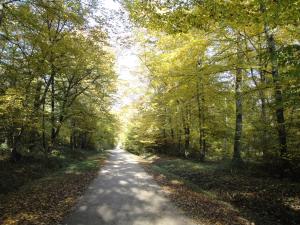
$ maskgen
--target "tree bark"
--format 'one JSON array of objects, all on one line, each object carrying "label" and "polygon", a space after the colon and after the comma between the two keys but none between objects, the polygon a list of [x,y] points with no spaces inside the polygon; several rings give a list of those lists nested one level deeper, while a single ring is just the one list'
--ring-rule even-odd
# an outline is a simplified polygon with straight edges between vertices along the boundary
[{"label": "tree bark", "polygon": [[265,86],[264,85],[266,84],[266,81],[264,73],[262,69],[261,60],[260,58],[260,64],[259,62],[260,67],[259,74],[260,83],[257,83],[252,67],[251,70],[251,76],[253,81],[255,85],[258,90],[259,94],[259,99],[261,104],[260,109],[260,121],[263,126],[262,129],[261,148],[263,155],[264,158],[266,156],[266,152],[268,140],[267,135],[267,120],[266,101],[266,97],[264,91],[260,86],[261,85]]},{"label": "tree bark", "polygon": [[[268,142],[267,125],[267,119],[266,102],[266,98],[265,94],[263,90],[260,90],[261,109],[261,121],[263,125],[262,142],[262,147],[263,157],[266,157],[266,151]],[[266,81],[264,73],[261,69],[259,72],[260,76],[260,81],[264,86],[266,82]]]},{"label": "tree bark", "polygon": [[260,5],[261,11],[264,17],[264,31],[266,38],[268,54],[270,59],[271,66],[272,72],[271,70],[274,87],[274,93],[276,117],[277,127],[278,133],[279,149],[281,157],[288,152],[287,145],[287,138],[284,113],[283,99],[281,79],[279,72],[278,60],[277,55],[276,45],[273,33],[270,30],[269,24],[268,24],[264,14],[266,13],[266,8],[263,2],[261,0]]},{"label": "tree bark", "polygon": [[180,128],[177,128],[177,132],[178,142],[177,149],[180,156],[181,154],[182,149],[181,151],[181,145],[182,137],[181,139],[182,132]]},{"label": "tree bark", "polygon": [[205,130],[204,125],[205,121],[204,108],[205,99],[204,94],[204,85],[200,78],[199,78],[197,82],[197,98],[198,114],[199,132],[199,138],[200,156],[200,160],[203,161],[205,160],[206,154],[206,149]]},{"label": "tree bark", "polygon": [[47,154],[46,143],[45,127],[45,101],[42,106],[42,141],[43,149],[45,153],[46,154]]},{"label": "tree bark", "polygon": [[272,75],[274,86],[275,103],[276,111],[276,118],[278,130],[278,136],[280,147],[279,145],[280,155],[283,156],[286,152],[287,154],[287,139],[284,112],[283,101],[283,97],[281,85],[281,81],[279,72],[278,65],[277,55],[275,42],[273,34],[269,34],[269,30],[266,26],[265,28],[265,32],[267,40],[268,48],[272,69]]},{"label": "tree bark", "polygon": [[[178,120],[179,120],[177,131],[178,129],[177,135],[178,133],[178,151],[180,156],[184,155],[184,152],[182,150],[182,134],[185,132],[182,132],[182,127],[184,128],[183,118],[182,111],[180,106],[180,102],[179,100],[175,101],[177,102],[177,111],[179,116]],[[181,119],[182,125],[180,122]]]},{"label": "tree bark", "polygon": [[76,125],[74,120],[72,118],[71,120],[71,127],[70,142],[70,146],[72,151],[76,150],[75,149],[75,132],[74,128],[75,130],[75,125]]},{"label": "tree bark", "polygon": [[55,146],[54,145],[55,133],[55,85],[54,87],[55,83],[55,79],[53,77],[51,87],[51,127],[52,125],[51,130],[51,147]]},{"label": "tree bark", "polygon": [[188,108],[184,111],[183,109],[182,112],[182,118],[184,133],[185,138],[184,143],[184,156],[187,156],[188,151],[190,147],[190,135],[189,118],[189,110]]},{"label": "tree bark", "polygon": [[234,144],[233,157],[232,159],[234,163],[240,163],[242,162],[241,155],[241,142],[243,126],[243,111],[242,102],[243,104],[242,95],[242,85],[243,77],[241,65],[243,56],[241,47],[240,42],[240,35],[238,35],[237,42],[237,59],[238,65],[237,65],[235,81],[235,95],[236,115],[236,124],[235,129]]}]

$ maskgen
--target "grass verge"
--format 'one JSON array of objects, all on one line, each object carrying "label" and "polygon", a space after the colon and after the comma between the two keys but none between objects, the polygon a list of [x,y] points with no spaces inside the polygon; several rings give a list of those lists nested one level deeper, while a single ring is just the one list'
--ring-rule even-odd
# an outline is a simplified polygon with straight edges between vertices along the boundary
[{"label": "grass verge", "polygon": [[86,157],[76,160],[69,161],[64,167],[49,174],[41,178],[32,180],[20,187],[16,190],[0,195],[0,224],[7,225],[50,225],[59,224],[67,213],[68,213],[75,204],[79,196],[81,196],[90,182],[94,179],[100,166],[104,163],[106,156],[105,152],[90,152]]}]

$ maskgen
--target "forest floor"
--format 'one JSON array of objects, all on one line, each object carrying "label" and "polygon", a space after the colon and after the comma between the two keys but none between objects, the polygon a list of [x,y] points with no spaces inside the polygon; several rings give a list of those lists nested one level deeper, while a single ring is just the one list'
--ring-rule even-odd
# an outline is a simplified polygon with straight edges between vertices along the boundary
[{"label": "forest floor", "polygon": [[201,224],[233,225],[237,224],[266,225],[293,225],[300,224],[300,183],[267,176],[257,173],[253,170],[245,169],[238,171],[232,170],[227,162],[209,162],[201,163],[179,158],[160,155],[148,155],[143,156],[140,161],[148,172],[152,174],[154,178],[163,188],[168,196],[176,205],[184,210],[189,216],[193,218]]},{"label": "forest floor", "polygon": [[85,190],[89,184],[95,177],[100,166],[104,164],[106,156],[106,152],[86,151],[77,151],[75,154],[70,152],[62,155],[52,157],[46,165],[39,160],[33,159],[27,159],[17,164],[13,164],[5,159],[0,159],[0,175],[1,179],[0,184],[0,224],[7,225],[38,225],[59,224],[65,216],[71,209]]}]

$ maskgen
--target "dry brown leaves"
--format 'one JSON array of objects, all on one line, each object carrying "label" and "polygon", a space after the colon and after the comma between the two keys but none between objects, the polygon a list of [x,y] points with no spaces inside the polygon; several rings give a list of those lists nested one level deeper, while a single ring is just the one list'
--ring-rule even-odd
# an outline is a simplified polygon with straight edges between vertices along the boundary
[{"label": "dry brown leaves", "polygon": [[181,209],[186,213],[186,215],[194,219],[197,224],[206,225],[249,225],[252,223],[245,219],[241,217],[239,212],[230,205],[220,201],[214,199],[206,194],[197,192],[192,190],[186,186],[182,182],[175,180],[169,179],[165,176],[156,172],[151,169],[150,163],[144,160],[140,160],[140,162],[144,167],[147,172],[151,174],[156,181],[163,189],[168,198],[173,202]]},{"label": "dry brown leaves", "polygon": [[31,184],[21,188],[18,192],[11,193],[1,199],[0,212],[0,224],[7,225],[49,225],[58,224],[71,209],[75,204],[79,196],[81,196],[88,185],[98,172],[93,171],[91,172],[87,172],[80,174],[67,174],[59,175],[45,179],[37,180]]}]

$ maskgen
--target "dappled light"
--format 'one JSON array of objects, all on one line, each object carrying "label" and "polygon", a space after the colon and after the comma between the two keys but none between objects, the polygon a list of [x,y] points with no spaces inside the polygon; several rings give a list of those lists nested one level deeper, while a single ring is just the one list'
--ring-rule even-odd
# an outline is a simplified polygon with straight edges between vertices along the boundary
[{"label": "dappled light", "polygon": [[181,211],[172,206],[171,202],[165,198],[159,186],[153,181],[152,177],[145,172],[138,164],[137,157],[127,153],[123,150],[117,149],[115,150],[110,150],[110,156],[105,165],[99,173],[99,177],[90,185],[85,195],[78,204],[77,208],[66,220],[63,224],[70,225],[99,224],[99,223],[110,224],[127,224],[144,225],[148,224],[167,225],[177,225],[194,224],[184,217]]}]

